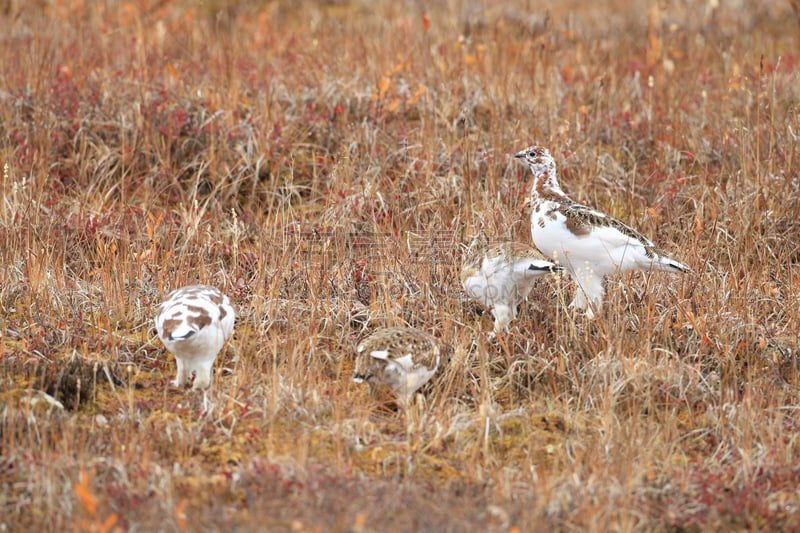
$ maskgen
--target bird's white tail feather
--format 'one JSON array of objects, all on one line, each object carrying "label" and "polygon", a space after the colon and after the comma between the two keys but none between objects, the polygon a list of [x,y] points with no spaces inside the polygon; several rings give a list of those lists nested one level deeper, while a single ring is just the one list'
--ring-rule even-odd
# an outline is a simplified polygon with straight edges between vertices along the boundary
[{"label": "bird's white tail feather", "polygon": [[181,340],[186,339],[190,337],[196,333],[196,330],[187,325],[181,325],[172,332],[169,336],[169,340]]},{"label": "bird's white tail feather", "polygon": [[669,258],[661,257],[656,261],[654,263],[654,267],[659,270],[667,272],[676,273],[687,273],[692,272],[691,268],[679,262]]}]

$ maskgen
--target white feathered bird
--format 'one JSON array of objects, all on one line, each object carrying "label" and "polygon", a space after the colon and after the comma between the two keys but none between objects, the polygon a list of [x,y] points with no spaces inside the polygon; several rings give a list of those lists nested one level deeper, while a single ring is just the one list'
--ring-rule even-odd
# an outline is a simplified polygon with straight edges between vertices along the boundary
[{"label": "white feathered bird", "polygon": [[671,258],[651,241],[627,225],[603,213],[573,201],[562,190],[558,182],[555,162],[547,148],[535,145],[519,152],[514,156],[527,164],[533,174],[533,184],[530,199],[531,209],[531,234],[534,245],[545,255],[565,268],[578,287],[570,307],[586,311],[587,316],[592,317],[595,309],[601,308],[604,295],[603,279],[606,275],[637,270],[647,271],[654,270],[676,273],[690,272],[691,268]]},{"label": "white feathered bird", "polygon": [[233,331],[235,319],[235,312],[228,297],[216,288],[200,285],[193,285],[176,290],[168,295],[167,299],[161,304],[155,322],[158,335],[167,349],[176,356],[177,376],[172,382],[173,386],[182,387],[194,377],[193,389],[205,389],[211,384],[211,370],[218,354]]},{"label": "white feathered bird", "polygon": [[468,296],[489,309],[494,317],[494,328],[496,332],[507,331],[511,321],[516,319],[519,305],[525,300],[540,276],[560,270],[560,267],[547,260],[533,247],[515,242],[506,242],[498,244],[482,247],[472,253],[461,269],[461,283]]}]

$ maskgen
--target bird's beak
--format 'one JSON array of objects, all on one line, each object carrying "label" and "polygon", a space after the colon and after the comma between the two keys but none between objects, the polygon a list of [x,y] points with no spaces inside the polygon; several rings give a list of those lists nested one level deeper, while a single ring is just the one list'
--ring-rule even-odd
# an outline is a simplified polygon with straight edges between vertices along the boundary
[{"label": "bird's beak", "polygon": [[524,158],[526,153],[525,150],[519,152],[514,155],[514,158]]}]

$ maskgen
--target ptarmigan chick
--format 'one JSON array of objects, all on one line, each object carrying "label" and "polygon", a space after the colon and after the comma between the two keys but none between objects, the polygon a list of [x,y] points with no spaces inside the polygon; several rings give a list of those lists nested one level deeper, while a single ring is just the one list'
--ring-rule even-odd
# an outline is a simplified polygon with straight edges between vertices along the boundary
[{"label": "ptarmigan chick", "polygon": [[217,355],[233,331],[235,318],[235,313],[228,297],[217,289],[209,286],[195,285],[186,287],[173,291],[160,306],[155,322],[158,335],[168,350],[176,356],[177,375],[171,384],[182,388],[194,375],[193,389],[205,389],[211,384],[211,370]]},{"label": "ptarmigan chick", "polygon": [[418,389],[431,379],[440,366],[440,349],[435,337],[423,331],[413,328],[386,328],[378,330],[359,344],[356,350],[356,360],[353,381],[360,383],[366,382],[374,389],[389,388],[402,404],[406,405]]},{"label": "ptarmigan chick", "polygon": [[604,296],[603,277],[609,274],[637,270],[658,270],[675,273],[690,272],[690,268],[670,258],[647,238],[623,223],[605,214],[571,200],[562,190],[558,182],[555,162],[548,150],[540,146],[532,146],[519,152],[514,156],[527,163],[533,174],[533,185],[530,199],[531,207],[531,232],[533,243],[540,251],[565,268],[578,287],[570,306],[585,311],[588,317],[594,316],[594,309],[600,309]]},{"label": "ptarmigan chick", "polygon": [[531,291],[537,278],[562,268],[547,260],[533,247],[515,242],[508,242],[479,249],[463,265],[461,271],[461,283],[470,298],[489,308],[494,318],[495,332],[508,331],[509,323],[517,317],[518,307]]}]

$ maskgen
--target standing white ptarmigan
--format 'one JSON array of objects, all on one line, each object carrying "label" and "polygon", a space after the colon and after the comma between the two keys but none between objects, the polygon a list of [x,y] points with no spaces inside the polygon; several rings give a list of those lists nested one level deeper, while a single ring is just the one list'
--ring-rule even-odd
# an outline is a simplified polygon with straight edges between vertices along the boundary
[{"label": "standing white ptarmigan", "polygon": [[167,349],[176,356],[177,376],[172,382],[173,386],[182,387],[194,376],[193,389],[205,389],[211,384],[211,370],[217,355],[233,331],[235,318],[235,313],[228,297],[216,288],[198,285],[181,288],[172,292],[160,306],[155,322],[158,335]]},{"label": "standing white ptarmigan", "polygon": [[406,405],[416,391],[431,379],[440,366],[440,349],[436,338],[426,332],[413,328],[387,328],[378,330],[358,344],[353,381],[359,383],[367,383],[375,390],[388,388],[394,393],[402,404]]},{"label": "standing white ptarmigan", "polygon": [[599,310],[604,296],[603,277],[608,274],[638,270],[658,270],[675,273],[690,272],[690,268],[670,258],[650,240],[620,221],[572,200],[563,192],[558,183],[555,162],[548,150],[540,146],[531,146],[513,156],[526,161],[533,174],[533,185],[530,198],[531,208],[531,232],[533,243],[540,251],[565,268],[578,286],[570,307],[585,311],[590,319],[594,314],[593,307]]},{"label": "standing white ptarmigan", "polygon": [[489,308],[495,320],[494,327],[496,332],[508,331],[509,323],[517,317],[518,307],[531,291],[537,277],[562,269],[560,267],[547,260],[533,247],[515,242],[507,242],[480,249],[467,261],[463,265],[461,271],[461,283],[470,298]]}]

